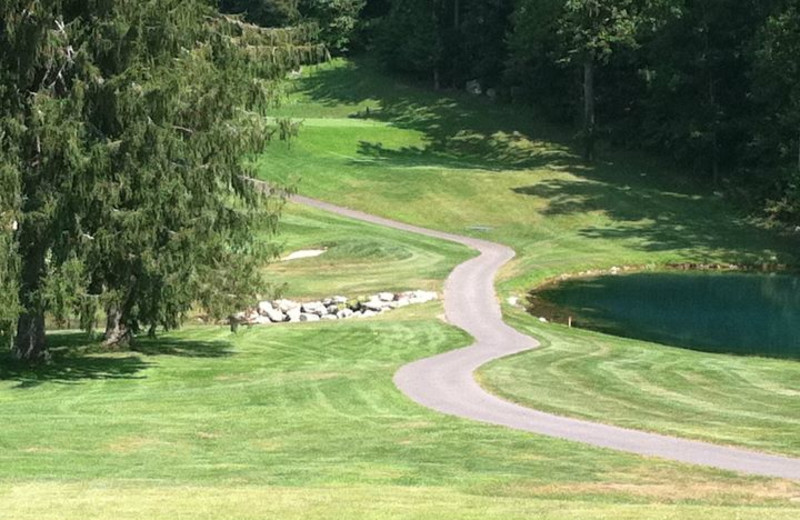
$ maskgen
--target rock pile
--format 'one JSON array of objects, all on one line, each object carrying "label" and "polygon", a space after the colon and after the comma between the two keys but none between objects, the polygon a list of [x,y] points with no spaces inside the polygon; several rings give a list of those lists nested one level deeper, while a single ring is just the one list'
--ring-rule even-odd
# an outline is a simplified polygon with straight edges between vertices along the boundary
[{"label": "rock pile", "polygon": [[301,302],[285,299],[259,302],[256,306],[246,311],[237,313],[229,317],[229,322],[234,329],[238,324],[255,325],[290,322],[307,322],[325,320],[334,320],[354,318],[366,318],[395,309],[414,304],[429,302],[438,298],[437,293],[419,290],[397,293],[383,292],[364,298],[352,299],[342,296],[335,296],[321,300],[308,302]]}]

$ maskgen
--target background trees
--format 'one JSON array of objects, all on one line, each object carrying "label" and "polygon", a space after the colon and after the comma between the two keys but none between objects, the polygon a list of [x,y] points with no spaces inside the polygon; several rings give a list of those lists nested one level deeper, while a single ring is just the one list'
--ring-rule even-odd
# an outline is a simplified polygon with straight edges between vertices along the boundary
[{"label": "background trees", "polygon": [[[414,73],[446,88],[463,89],[467,80],[478,79],[485,88],[494,87],[501,99],[534,104],[557,121],[577,123],[586,158],[592,157],[597,137],[626,147],[647,149],[669,159],[722,190],[735,193],[752,208],[766,206],[777,217],[798,222],[796,170],[800,169],[800,117],[797,110],[800,75],[797,66],[800,17],[797,0],[736,1],[732,0],[528,0],[479,2],[470,0],[393,0],[374,43],[388,69]],[[368,2],[366,12],[379,12],[386,0]]]},{"label": "background trees", "polygon": [[318,37],[332,53],[342,53],[347,51],[358,23],[361,11],[365,4],[365,0],[219,0],[219,6],[225,12],[243,14],[247,21],[265,27],[278,27],[295,26],[299,24],[314,27]]}]

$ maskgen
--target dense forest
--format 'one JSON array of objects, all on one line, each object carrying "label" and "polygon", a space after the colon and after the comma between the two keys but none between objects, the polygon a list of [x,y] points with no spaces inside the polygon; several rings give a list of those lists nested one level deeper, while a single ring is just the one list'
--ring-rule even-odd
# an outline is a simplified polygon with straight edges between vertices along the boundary
[{"label": "dense forest", "polygon": [[595,140],[600,139],[622,147],[645,149],[666,157],[722,188],[749,195],[742,202],[765,205],[779,219],[796,221],[799,216],[796,183],[800,167],[800,4],[797,0],[518,0],[514,1],[492,0],[395,0],[384,6],[380,23],[372,23],[375,48],[389,68],[429,79],[438,88],[462,88],[469,80],[477,80],[483,91],[503,101],[533,104],[550,118],[579,127],[585,157],[592,160]]},{"label": "dense forest", "polygon": [[467,84],[500,102],[529,104],[554,121],[575,126],[585,159],[594,159],[597,140],[624,148],[642,149],[672,161],[696,177],[710,182],[751,211],[767,210],[769,216],[784,222],[800,223],[800,60],[800,0],[238,0],[223,0],[223,7],[264,25],[313,23],[332,52],[374,52],[389,70],[427,80],[434,89],[464,89]]},{"label": "dense forest", "polygon": [[59,324],[71,316],[81,316],[81,326],[90,329],[99,308],[106,317],[106,339],[111,345],[126,341],[132,333],[174,327],[189,309],[199,304],[218,315],[262,289],[257,266],[271,251],[268,237],[280,213],[283,196],[261,193],[248,183],[242,156],[260,152],[273,136],[287,138],[297,130],[290,121],[268,121],[269,109],[280,95],[279,84],[289,70],[336,55],[367,53],[376,57],[390,72],[415,77],[438,90],[468,90],[497,102],[532,105],[543,117],[573,128],[586,161],[602,160],[604,146],[643,150],[670,162],[740,203],[744,209],[784,224],[800,225],[800,0],[142,0],[63,0],[48,2],[0,1],[0,340],[14,345],[17,356],[31,361],[45,357],[45,313]]}]

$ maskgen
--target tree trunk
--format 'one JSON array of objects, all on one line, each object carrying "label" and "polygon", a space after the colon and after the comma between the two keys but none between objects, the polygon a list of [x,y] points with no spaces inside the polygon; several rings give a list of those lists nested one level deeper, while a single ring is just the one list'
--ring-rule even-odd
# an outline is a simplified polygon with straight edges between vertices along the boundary
[{"label": "tree trunk", "polygon": [[31,363],[35,363],[47,360],[48,354],[46,347],[45,324],[44,313],[40,311],[24,311],[20,316],[18,320],[17,334],[14,346],[14,356],[18,359]]},{"label": "tree trunk", "polygon": [[712,122],[711,148],[711,156],[712,182],[715,187],[719,185],[720,178],[719,159],[719,149],[718,130],[719,124],[717,112],[715,89],[715,85],[713,77],[709,75],[708,91],[709,101],[714,112],[714,118]]},{"label": "tree trunk", "polygon": [[123,317],[123,312],[121,308],[118,304],[110,304],[106,310],[107,313],[106,326],[103,345],[108,348],[113,349],[120,349],[128,346],[131,339],[131,331],[124,322]]},{"label": "tree trunk", "polygon": [[583,88],[584,106],[583,123],[584,159],[590,162],[594,160],[595,156],[594,148],[595,142],[595,110],[594,87],[594,60],[590,57],[584,61],[584,75]]},{"label": "tree trunk", "polygon": [[46,360],[48,356],[46,348],[44,309],[41,292],[43,279],[45,274],[45,257],[46,249],[36,229],[31,225],[23,224],[20,230],[19,248],[22,262],[21,279],[19,291],[19,299],[23,309],[18,319],[13,353],[16,358],[27,362],[34,363]]},{"label": "tree trunk", "polygon": [[460,0],[454,0],[454,25],[453,23],[454,28],[458,29],[460,25]]},{"label": "tree trunk", "polygon": [[798,159],[797,165],[798,173],[800,173],[800,133],[798,133],[798,155],[797,159]]}]

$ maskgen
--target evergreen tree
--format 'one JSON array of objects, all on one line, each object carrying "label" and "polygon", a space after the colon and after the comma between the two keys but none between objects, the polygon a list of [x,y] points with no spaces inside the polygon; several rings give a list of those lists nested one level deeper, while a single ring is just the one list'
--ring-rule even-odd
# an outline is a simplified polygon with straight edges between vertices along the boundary
[{"label": "evergreen tree", "polygon": [[376,39],[377,50],[383,63],[392,70],[411,74],[421,77],[433,77],[434,83],[438,88],[440,67],[443,61],[444,51],[443,38],[439,28],[440,16],[438,12],[439,0],[394,0],[388,14],[378,28]]},{"label": "evergreen tree", "polygon": [[[20,199],[19,194],[19,172],[13,159],[16,145],[11,135],[0,129],[0,349],[9,346],[14,333],[18,311],[18,289],[17,282],[18,270],[15,239],[14,239],[18,225]],[[4,111],[6,107],[0,104],[0,111]]]},{"label": "evergreen tree", "polygon": [[351,39],[359,21],[359,15],[365,4],[365,0],[300,0],[299,11],[304,19],[318,25],[320,32],[319,37],[331,52],[342,54],[348,50]]},{"label": "evergreen tree", "polygon": [[12,172],[20,187],[19,228],[12,243],[21,266],[18,284],[21,308],[14,351],[19,358],[33,361],[45,357],[44,315],[55,292],[47,277],[60,276],[88,299],[104,304],[109,318],[108,342],[124,342],[140,328],[175,327],[191,304],[199,300],[217,310],[259,290],[257,265],[269,251],[260,238],[274,231],[283,196],[262,193],[249,182],[242,161],[247,154],[260,152],[274,133],[285,137],[293,131],[290,125],[267,125],[266,110],[275,100],[275,81],[292,65],[324,56],[324,49],[304,42],[304,35],[288,31],[263,31],[218,14],[211,4],[198,0],[99,0],[39,2],[0,0],[0,101],[4,109],[0,133],[13,147],[1,156],[0,172]]},{"label": "evergreen tree", "polygon": [[786,0],[770,15],[759,29],[756,41],[754,60],[754,91],[761,104],[760,108],[769,115],[767,124],[776,135],[776,139],[770,139],[771,145],[777,148],[777,155],[783,158],[784,162],[791,162],[796,172],[800,175],[800,60],[800,0]]},{"label": "evergreen tree", "polygon": [[301,17],[299,9],[299,0],[220,0],[220,9],[229,13],[243,14],[247,21],[265,27],[284,27],[297,24]]}]

